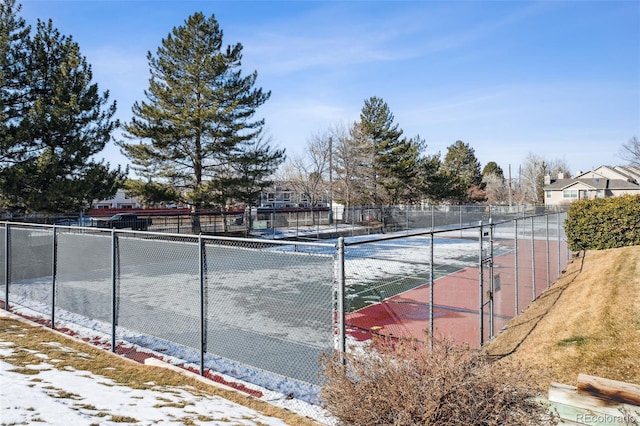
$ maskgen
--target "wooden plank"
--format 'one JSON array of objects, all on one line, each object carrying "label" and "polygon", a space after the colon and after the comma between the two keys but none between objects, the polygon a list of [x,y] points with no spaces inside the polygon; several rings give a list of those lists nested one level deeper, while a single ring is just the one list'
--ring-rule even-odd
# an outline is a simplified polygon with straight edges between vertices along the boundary
[{"label": "wooden plank", "polygon": [[636,415],[634,410],[638,410],[638,407],[616,403],[598,398],[588,395],[581,395],[577,393],[577,388],[572,386],[556,383],[551,383],[549,390],[549,394],[548,398],[551,402],[555,402],[573,406],[577,408],[588,410],[600,416],[605,416],[614,418],[623,419],[624,415],[619,409],[624,408],[640,420],[640,414]]},{"label": "wooden plank", "polygon": [[583,374],[578,374],[578,393],[591,395],[600,398],[631,405],[640,406],[640,386],[624,382]]}]

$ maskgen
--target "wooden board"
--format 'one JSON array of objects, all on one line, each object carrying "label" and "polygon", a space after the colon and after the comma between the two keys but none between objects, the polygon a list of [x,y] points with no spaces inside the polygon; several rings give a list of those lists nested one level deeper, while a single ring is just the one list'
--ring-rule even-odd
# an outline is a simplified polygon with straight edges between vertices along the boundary
[{"label": "wooden board", "polygon": [[582,374],[579,373],[577,389],[580,394],[585,394],[620,403],[640,406],[640,386],[632,384],[599,377]]},{"label": "wooden board", "polygon": [[[619,425],[634,424],[632,421],[640,422],[640,407],[632,405],[619,403],[585,394],[579,394],[577,387],[567,385],[558,383],[552,383],[549,388],[549,400],[553,406],[557,406],[558,412],[561,417],[574,422],[595,425]],[[626,413],[622,411],[626,409]]]}]

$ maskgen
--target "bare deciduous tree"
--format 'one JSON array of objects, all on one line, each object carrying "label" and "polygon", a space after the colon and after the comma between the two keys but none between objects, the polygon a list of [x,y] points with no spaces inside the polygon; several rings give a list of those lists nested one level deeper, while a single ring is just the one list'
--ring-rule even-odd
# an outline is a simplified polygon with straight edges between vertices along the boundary
[{"label": "bare deciduous tree", "polygon": [[288,182],[294,190],[307,200],[310,206],[317,206],[328,195],[329,183],[328,174],[329,176],[331,136],[329,133],[320,133],[311,136],[307,143],[304,156],[297,155],[293,157],[283,166],[281,179]]},{"label": "bare deciduous tree", "polygon": [[485,184],[485,190],[487,202],[490,204],[506,204],[510,201],[509,184],[507,180],[497,174],[490,173],[483,176],[482,182]]},{"label": "bare deciduous tree", "polygon": [[516,198],[518,202],[538,204],[543,202],[545,176],[548,175],[553,179],[560,178],[569,178],[571,175],[566,161],[562,159],[558,159],[548,160],[537,154],[529,153],[525,159],[524,163],[521,167],[517,190]]},{"label": "bare deciduous tree", "polygon": [[629,165],[636,166],[640,166],[640,139],[635,136],[628,141],[622,145],[620,149],[619,154],[621,158],[629,163]]},{"label": "bare deciduous tree", "polygon": [[347,208],[354,204],[365,204],[370,202],[374,184],[371,174],[372,166],[372,146],[369,140],[361,131],[360,123],[355,123],[346,131],[342,128],[334,128],[334,151],[333,164],[336,175],[336,199],[343,202]]}]

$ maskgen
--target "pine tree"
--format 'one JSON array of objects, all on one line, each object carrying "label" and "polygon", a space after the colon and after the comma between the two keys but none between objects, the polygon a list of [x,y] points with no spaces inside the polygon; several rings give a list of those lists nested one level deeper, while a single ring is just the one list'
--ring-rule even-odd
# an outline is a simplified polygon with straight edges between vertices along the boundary
[{"label": "pine tree", "polygon": [[383,183],[388,195],[389,204],[394,204],[411,202],[415,201],[420,197],[417,191],[418,169],[421,153],[426,146],[426,142],[418,135],[413,138],[408,139],[404,138],[398,143],[390,153],[387,166],[388,174]]},{"label": "pine tree", "polygon": [[370,173],[368,177],[371,183],[372,191],[372,204],[379,204],[384,203],[390,205],[409,200],[415,196],[412,189],[416,185],[417,169],[420,152],[424,146],[424,142],[418,137],[410,139],[401,138],[403,132],[394,121],[394,117],[386,103],[381,98],[372,97],[366,101],[360,115],[362,133],[370,141],[372,148],[372,155]]},{"label": "pine tree", "polygon": [[[49,19],[48,23],[38,20],[36,34],[24,44],[27,55],[14,57],[22,63],[16,66],[22,73],[15,86],[7,91],[17,99],[16,109],[4,109],[9,112],[9,120],[4,122],[12,136],[12,148],[3,152],[9,159],[0,180],[4,207],[15,211],[62,212],[79,210],[88,206],[91,201],[113,195],[125,174],[119,168],[113,171],[109,170],[109,164],[94,161],[92,157],[104,149],[118,123],[112,120],[116,107],[115,102],[108,105],[108,91],[100,95],[97,84],[93,83],[91,68],[80,54],[79,47],[70,36],[62,36]],[[19,112],[14,118],[10,115]]]},{"label": "pine tree", "polygon": [[254,139],[244,142],[236,157],[235,161],[231,164],[232,172],[227,178],[223,178],[219,181],[220,187],[218,192],[220,195],[219,204],[228,206],[233,202],[242,203],[249,207],[255,205],[261,192],[266,188],[274,184],[270,178],[278,167],[284,160],[284,150],[275,149],[269,144],[269,140],[259,135]]},{"label": "pine tree", "polygon": [[480,170],[480,164],[475,155],[475,150],[462,141],[458,140],[453,144],[448,147],[442,166],[442,170],[449,183],[449,191],[448,198],[461,202],[468,200],[467,191],[472,187],[480,184],[482,177]]},{"label": "pine tree", "polygon": [[494,161],[489,161],[482,170],[482,177],[484,177],[490,175],[494,175],[500,178],[504,178],[504,173],[501,167]]},{"label": "pine tree", "polygon": [[453,184],[442,168],[442,162],[440,158],[440,152],[435,154],[426,156],[420,158],[418,168],[418,187],[422,196],[430,201],[437,202],[449,199],[452,189]]},{"label": "pine tree", "polygon": [[380,205],[386,197],[384,183],[388,183],[388,179],[391,175],[389,168],[391,155],[395,146],[399,143],[402,132],[394,121],[394,117],[386,103],[380,98],[372,97],[366,100],[360,115],[360,128],[363,135],[369,142],[371,149],[370,167],[363,169],[366,185],[370,190],[371,195],[369,203],[376,205]]},{"label": "pine tree", "polygon": [[[201,12],[188,17],[183,26],[175,27],[162,42],[155,55],[147,53],[151,76],[145,101],[135,103],[133,109],[134,119],[125,126],[130,138],[142,142],[120,144],[136,171],[144,172],[177,188],[183,195],[183,201],[197,210],[206,206],[217,205],[221,207],[222,201],[231,198],[244,199],[248,192],[229,193],[229,181],[243,178],[236,173],[251,161],[265,160],[253,149],[264,125],[264,119],[252,120],[257,108],[269,99],[270,93],[254,87],[257,79],[257,71],[245,76],[241,74],[242,45],[238,43],[223,48],[223,33],[213,15],[207,20]],[[199,222],[194,214],[193,231],[199,233]],[[284,151],[267,151],[277,157],[283,157]],[[271,168],[278,161],[267,161]]]},{"label": "pine tree", "polygon": [[26,45],[29,40],[30,29],[22,18],[18,16],[22,6],[16,4],[15,0],[1,0],[0,5],[0,104],[3,108],[0,108],[0,172],[14,163],[20,161],[24,152],[24,147],[20,145],[16,134],[18,129],[19,119],[22,115],[22,111],[25,105],[23,97],[26,87],[25,61],[28,55]]}]

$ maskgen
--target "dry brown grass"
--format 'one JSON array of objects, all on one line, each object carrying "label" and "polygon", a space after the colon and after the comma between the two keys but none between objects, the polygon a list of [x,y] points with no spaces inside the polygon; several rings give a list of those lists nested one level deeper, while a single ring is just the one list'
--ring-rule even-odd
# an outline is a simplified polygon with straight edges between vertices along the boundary
[{"label": "dry brown grass", "polygon": [[508,326],[486,349],[487,354],[500,358],[500,364],[510,370],[512,362],[524,365],[536,376],[531,386],[541,391],[546,391],[551,381],[575,385],[579,372],[632,383],[640,384],[640,245],[622,248],[588,252],[572,261],[563,277],[528,308],[525,313],[511,321]]},{"label": "dry brown grass", "polygon": [[12,354],[2,357],[3,361],[12,364],[16,370],[28,372],[27,365],[38,364],[43,360],[36,353],[46,354],[52,359],[61,360],[51,368],[63,369],[67,367],[90,372],[103,376],[118,383],[136,389],[146,389],[162,387],[179,387],[197,395],[216,395],[253,409],[265,415],[279,418],[291,425],[319,425],[315,421],[249,396],[207,384],[174,371],[163,368],[139,364],[75,339],[20,319],[2,315],[0,319],[0,339],[14,344]]}]

